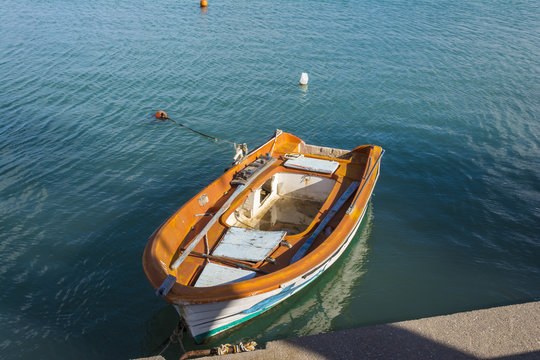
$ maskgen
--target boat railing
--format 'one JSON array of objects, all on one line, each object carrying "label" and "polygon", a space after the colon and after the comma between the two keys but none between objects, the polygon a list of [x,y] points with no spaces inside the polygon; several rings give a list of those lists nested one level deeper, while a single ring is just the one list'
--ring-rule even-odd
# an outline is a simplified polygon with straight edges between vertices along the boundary
[{"label": "boat railing", "polygon": [[[368,176],[364,178],[365,180],[357,193],[357,195],[353,200],[346,213],[349,214],[352,212],[356,204],[356,202],[360,196],[365,186],[370,178],[373,171],[378,165],[381,159],[385,152],[385,151],[386,150],[382,149],[380,154],[372,167],[369,170],[369,163],[368,166],[369,171]],[[370,159],[371,161],[371,156]]]}]

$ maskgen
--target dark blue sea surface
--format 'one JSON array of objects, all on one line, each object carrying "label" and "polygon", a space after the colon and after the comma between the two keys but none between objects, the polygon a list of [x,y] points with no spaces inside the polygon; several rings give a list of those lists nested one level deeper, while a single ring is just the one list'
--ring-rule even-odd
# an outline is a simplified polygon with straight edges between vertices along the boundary
[{"label": "dark blue sea surface", "polygon": [[[140,260],[148,237],[170,214],[220,174],[235,155],[231,145],[211,141],[169,122],[159,122],[151,116],[160,108],[172,118],[214,136],[255,146],[278,128],[293,133],[312,144],[344,148],[377,143],[385,148],[380,179],[358,235],[342,258],[307,289],[262,316],[199,347],[185,339],[188,350],[253,339],[262,344],[270,340],[536,300],[540,300],[540,2],[531,0],[411,1],[209,1],[208,11],[201,11],[197,1],[116,1],[2,0],[0,10],[0,357],[8,359],[92,359],[137,357],[156,354],[179,320],[173,308],[155,296],[144,274]],[[297,86],[302,71],[310,74],[307,90]],[[180,349],[173,344],[164,355],[177,359]]]}]

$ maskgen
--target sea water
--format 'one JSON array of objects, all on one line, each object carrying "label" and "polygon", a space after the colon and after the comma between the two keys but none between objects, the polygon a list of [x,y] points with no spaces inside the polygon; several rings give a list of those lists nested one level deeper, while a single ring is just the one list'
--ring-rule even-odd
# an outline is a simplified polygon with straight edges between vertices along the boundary
[{"label": "sea water", "polygon": [[[536,300],[540,299],[540,69],[539,6],[537,1],[448,1],[444,0],[382,1],[209,1],[208,10],[201,10],[197,1],[115,1],[3,0],[0,9],[0,358],[91,359],[136,357],[156,354],[179,320],[173,308],[155,295],[142,270],[141,257],[149,235],[176,209],[224,171],[235,152],[230,144],[208,140],[172,123],[158,121],[151,116],[160,109],[179,122],[217,137],[254,147],[278,128],[290,132],[312,144],[349,149],[362,144],[377,144],[385,148],[380,179],[359,233],[343,257],[306,290],[239,328],[198,347],[186,336],[185,345],[189,350],[248,340],[265,341]],[[164,354],[171,359],[180,356],[179,346],[171,345]],[[297,86],[302,71],[310,74],[308,87]]]}]

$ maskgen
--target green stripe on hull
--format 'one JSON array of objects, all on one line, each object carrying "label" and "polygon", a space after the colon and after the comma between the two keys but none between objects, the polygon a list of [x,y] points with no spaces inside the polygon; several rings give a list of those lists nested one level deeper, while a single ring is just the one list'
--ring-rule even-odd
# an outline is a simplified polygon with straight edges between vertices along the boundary
[{"label": "green stripe on hull", "polygon": [[237,325],[249,320],[254,317],[258,315],[271,308],[270,306],[269,308],[263,309],[259,311],[246,316],[238,320],[232,322],[228,324],[195,336],[194,339],[197,343],[201,343],[207,338],[215,335],[220,332],[224,331]]},{"label": "green stripe on hull", "polygon": [[[206,332],[193,337],[196,343],[201,344],[205,339],[213,336],[220,332],[224,331],[251,319],[256,316],[270,309],[288,298],[295,294],[292,294],[285,298],[263,309],[248,315],[240,319],[212,330]],[[300,286],[295,292],[296,293],[302,289],[317,278],[326,269],[325,269],[314,277]]]}]

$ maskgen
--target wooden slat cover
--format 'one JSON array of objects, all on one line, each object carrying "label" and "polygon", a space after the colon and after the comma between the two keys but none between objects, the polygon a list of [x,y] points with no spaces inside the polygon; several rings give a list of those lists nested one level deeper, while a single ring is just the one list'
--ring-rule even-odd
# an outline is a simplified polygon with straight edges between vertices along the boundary
[{"label": "wooden slat cover", "polygon": [[308,157],[301,156],[294,159],[287,160],[284,164],[285,167],[298,169],[316,172],[327,174],[333,174],[339,166],[339,162],[328,160],[312,158]]},{"label": "wooden slat cover", "polygon": [[246,270],[229,267],[213,263],[208,263],[203,270],[196,283],[194,287],[207,287],[232,283],[249,279],[254,277],[256,273],[254,271],[250,271]]},{"label": "wooden slat cover", "polygon": [[224,236],[220,243],[213,252],[212,255],[247,261],[258,262],[265,259],[272,251],[283,239],[286,234],[286,231],[264,231],[235,227],[231,227]]}]

